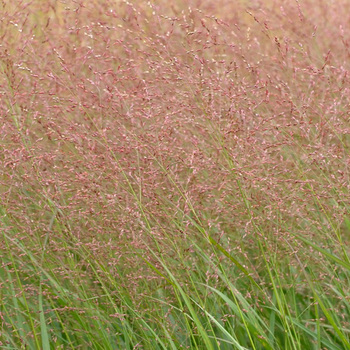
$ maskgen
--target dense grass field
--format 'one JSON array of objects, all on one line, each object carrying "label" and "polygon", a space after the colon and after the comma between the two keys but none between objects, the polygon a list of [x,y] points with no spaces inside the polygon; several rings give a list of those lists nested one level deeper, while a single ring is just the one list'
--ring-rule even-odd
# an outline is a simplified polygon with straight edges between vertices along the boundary
[{"label": "dense grass field", "polygon": [[239,0],[174,0],[170,1],[72,0],[3,0],[0,5],[0,349],[96,349],[297,350],[350,350],[350,14],[349,0]]}]

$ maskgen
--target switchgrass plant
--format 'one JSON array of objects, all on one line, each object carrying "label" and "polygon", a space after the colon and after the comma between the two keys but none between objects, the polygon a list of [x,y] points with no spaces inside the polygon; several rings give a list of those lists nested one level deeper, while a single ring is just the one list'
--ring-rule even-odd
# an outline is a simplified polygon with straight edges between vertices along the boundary
[{"label": "switchgrass plant", "polygon": [[0,119],[0,192],[0,258],[0,345],[2,349],[133,349],[350,350],[350,285],[349,106],[350,4],[347,0],[259,1],[106,1],[4,1],[0,5]]}]

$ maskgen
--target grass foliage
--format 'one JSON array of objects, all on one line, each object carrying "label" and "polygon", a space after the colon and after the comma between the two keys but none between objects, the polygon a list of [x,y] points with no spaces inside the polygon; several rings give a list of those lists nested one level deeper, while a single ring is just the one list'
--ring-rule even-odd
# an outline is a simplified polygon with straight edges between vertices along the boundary
[{"label": "grass foliage", "polygon": [[203,0],[115,1],[5,0],[0,3],[0,229],[0,349],[102,349],[315,350],[350,350],[350,195],[349,191],[350,103],[350,2],[345,0],[253,1]]}]

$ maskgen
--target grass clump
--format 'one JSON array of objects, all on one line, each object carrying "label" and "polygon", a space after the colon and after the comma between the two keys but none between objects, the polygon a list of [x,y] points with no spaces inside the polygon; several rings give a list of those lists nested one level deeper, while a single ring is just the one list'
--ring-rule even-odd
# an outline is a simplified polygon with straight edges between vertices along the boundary
[{"label": "grass clump", "polygon": [[319,1],[285,2],[217,1],[134,2],[120,1],[65,2],[36,0],[1,3],[0,45],[0,161],[0,230],[0,294],[0,347],[6,349],[140,349],[335,350],[350,349],[349,170],[349,22],[344,14],[349,12],[348,1]]}]

